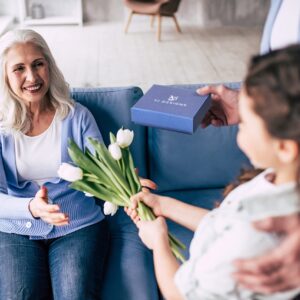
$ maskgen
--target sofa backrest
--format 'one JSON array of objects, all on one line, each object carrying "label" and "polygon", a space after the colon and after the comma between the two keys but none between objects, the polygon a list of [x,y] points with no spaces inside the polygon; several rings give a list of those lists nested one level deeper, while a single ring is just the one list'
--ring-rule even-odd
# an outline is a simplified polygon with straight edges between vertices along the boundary
[{"label": "sofa backrest", "polygon": [[160,191],[209,188],[218,188],[223,187],[236,178],[242,166],[249,164],[246,158],[238,148],[236,141],[237,126],[229,126],[217,128],[211,126],[205,129],[200,128],[192,135],[151,128],[149,128],[148,168],[149,172],[149,178],[156,182]]},{"label": "sofa backrest", "polygon": [[[131,148],[135,163],[141,176],[154,180],[158,185],[160,191],[180,190],[223,187],[235,178],[243,165],[248,165],[248,160],[237,147],[236,140],[237,126],[215,128],[211,126],[205,129],[200,128],[192,135],[183,134],[154,128],[139,126],[130,121],[130,109],[144,93],[137,87],[126,87],[124,88],[78,88],[72,89],[72,97],[88,108],[94,116],[103,136],[105,143],[109,144],[109,131],[116,133],[120,127],[128,128],[135,131],[134,143]],[[177,85],[179,87],[196,89],[197,85]]]},{"label": "sofa backrest", "polygon": [[142,90],[137,87],[121,87],[119,88],[73,88],[71,91],[72,98],[88,108],[92,113],[95,118],[103,137],[104,141],[108,146],[109,142],[109,132],[116,133],[122,126],[131,130],[134,130],[135,135],[133,144],[131,148],[132,153],[136,166],[139,170],[140,175],[145,177],[147,176],[146,163],[146,137],[147,135],[145,127],[139,126],[131,122],[130,111],[130,107],[134,105],[143,94]]},{"label": "sofa backrest", "polygon": [[[160,191],[209,188],[222,188],[235,179],[240,172],[241,168],[249,166],[249,162],[245,155],[239,149],[236,142],[237,126],[226,126],[217,128],[210,126],[205,129],[199,127],[196,132],[192,135],[174,132],[153,128],[148,128],[148,166],[149,178],[156,182]],[[174,87],[189,89],[194,91],[207,84],[190,84],[186,85],[174,85]],[[225,84],[232,89],[239,89],[241,84],[240,82]]]}]

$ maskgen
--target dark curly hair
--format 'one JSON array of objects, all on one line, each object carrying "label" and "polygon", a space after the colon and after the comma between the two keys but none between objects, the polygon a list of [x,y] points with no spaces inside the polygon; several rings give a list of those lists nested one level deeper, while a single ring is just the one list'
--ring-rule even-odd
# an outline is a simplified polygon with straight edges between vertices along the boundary
[{"label": "dark curly hair", "polygon": [[[297,142],[300,150],[300,45],[291,45],[291,46],[270,52],[264,55],[254,56],[250,61],[247,74],[244,83],[245,92],[253,99],[253,109],[263,120],[267,129],[271,136],[281,139],[293,140]],[[228,186],[225,190],[225,195],[238,185],[251,179],[263,170],[250,170],[250,172],[243,173],[236,182]],[[300,155],[298,161],[297,187],[300,192]]]}]

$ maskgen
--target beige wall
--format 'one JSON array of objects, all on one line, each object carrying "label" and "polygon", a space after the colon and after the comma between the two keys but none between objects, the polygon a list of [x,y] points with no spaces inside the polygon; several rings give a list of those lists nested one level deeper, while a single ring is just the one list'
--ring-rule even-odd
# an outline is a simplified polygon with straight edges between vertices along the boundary
[{"label": "beige wall", "polygon": [[[183,21],[189,21],[204,26],[237,25],[259,25],[263,23],[268,10],[270,0],[182,0],[178,14],[178,18]],[[127,11],[125,10],[121,0],[83,0],[83,12],[85,21],[123,21]]]}]

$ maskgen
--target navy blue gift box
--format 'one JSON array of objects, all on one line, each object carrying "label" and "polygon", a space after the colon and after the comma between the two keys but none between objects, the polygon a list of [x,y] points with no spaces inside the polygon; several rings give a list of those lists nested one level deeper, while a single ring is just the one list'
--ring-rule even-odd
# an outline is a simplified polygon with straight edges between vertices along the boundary
[{"label": "navy blue gift box", "polygon": [[209,95],[203,96],[198,95],[195,90],[179,88],[167,86],[153,85],[150,89],[131,109],[131,120],[135,123],[142,125],[154,127],[191,134],[197,129],[210,106],[211,102]]}]

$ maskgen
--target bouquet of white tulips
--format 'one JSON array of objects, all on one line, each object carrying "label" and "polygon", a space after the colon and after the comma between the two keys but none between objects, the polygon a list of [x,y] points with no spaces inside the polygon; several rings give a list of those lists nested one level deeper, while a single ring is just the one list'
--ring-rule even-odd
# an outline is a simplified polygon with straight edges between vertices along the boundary
[{"label": "bouquet of white tulips", "polygon": [[[87,147],[84,152],[78,147],[74,141],[70,141],[68,151],[71,158],[77,167],[65,163],[61,165],[58,171],[58,175],[63,179],[72,182],[70,187],[83,192],[88,196],[94,196],[102,200],[106,201],[104,205],[104,214],[115,214],[119,206],[126,207],[130,206],[130,197],[139,192],[142,188],[138,177],[135,171],[134,164],[129,148],[133,140],[134,135],[133,131],[121,128],[117,133],[116,137],[110,132],[110,144],[107,150],[105,145],[92,138],[88,138],[89,143],[94,147],[94,154]],[[180,241],[169,233],[169,240],[173,253],[177,259],[184,261],[185,259],[180,250],[186,248]],[[137,211],[140,219],[146,221],[154,220],[156,218],[151,208],[139,201]]]}]

